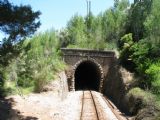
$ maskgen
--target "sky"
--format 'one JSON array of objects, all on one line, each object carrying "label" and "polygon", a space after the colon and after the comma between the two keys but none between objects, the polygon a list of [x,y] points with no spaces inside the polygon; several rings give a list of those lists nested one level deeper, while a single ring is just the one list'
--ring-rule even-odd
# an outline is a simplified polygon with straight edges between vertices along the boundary
[{"label": "sky", "polygon": [[[48,29],[55,28],[55,29],[59,29],[63,27],[65,27],[66,24],[74,14],[78,13],[80,15],[85,16],[87,12],[86,7],[87,5],[86,0],[12,0],[13,3],[18,4],[30,4],[34,11],[40,10],[42,14],[41,13],[40,19],[42,24],[39,30],[40,31],[44,31]],[[97,15],[98,14],[102,11],[106,11],[105,10],[113,5],[113,0],[91,0],[92,4],[91,9],[93,13],[93,14]]]},{"label": "sky", "polygon": [[[54,28],[54,29],[58,30],[65,27],[67,23],[73,15],[78,14],[84,16],[86,15],[87,11],[87,0],[8,0],[15,5],[21,5],[19,4],[26,5],[30,5],[34,11],[38,11],[38,10],[42,13],[40,16],[41,25],[39,29],[38,28],[38,32],[43,32],[50,29]],[[107,9],[113,6],[114,0],[90,0],[91,2],[91,10],[94,15],[98,15],[100,12],[104,12]],[[0,34],[0,41],[4,35],[1,31]],[[132,1],[134,0],[130,0]]]}]

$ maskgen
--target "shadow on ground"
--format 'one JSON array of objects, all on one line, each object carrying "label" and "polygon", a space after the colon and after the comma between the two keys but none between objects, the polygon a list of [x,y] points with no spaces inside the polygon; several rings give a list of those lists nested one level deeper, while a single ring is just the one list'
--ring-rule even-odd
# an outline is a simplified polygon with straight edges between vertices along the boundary
[{"label": "shadow on ground", "polygon": [[0,98],[0,120],[38,120],[38,118],[30,116],[25,116],[21,115],[20,111],[14,110],[13,108],[13,104],[14,106],[15,102],[11,97],[10,99]]}]

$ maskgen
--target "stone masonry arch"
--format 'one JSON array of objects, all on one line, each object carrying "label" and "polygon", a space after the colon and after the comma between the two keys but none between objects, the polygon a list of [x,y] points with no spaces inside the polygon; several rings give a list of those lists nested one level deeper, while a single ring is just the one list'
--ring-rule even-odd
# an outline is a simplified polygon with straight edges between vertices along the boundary
[{"label": "stone masonry arch", "polygon": [[[114,51],[107,51],[95,50],[81,49],[77,49],[61,48],[61,50],[63,54],[63,59],[65,63],[66,63],[68,67],[67,66],[66,73],[67,79],[69,91],[75,91],[75,78],[76,70],[84,67],[84,63],[86,65],[88,65],[88,67],[86,67],[89,71],[91,70],[92,72],[92,69],[89,69],[89,67],[93,67],[92,68],[97,70],[99,74],[99,75],[97,78],[97,80],[99,76],[99,84],[97,84],[96,92],[97,91],[102,92],[104,88],[102,87],[104,87],[103,83],[104,85],[109,69],[114,66],[112,66],[115,60],[116,60],[116,56]],[[79,73],[83,76],[83,74],[87,76],[88,77],[83,71],[79,71],[81,72]],[[79,87],[83,87],[83,85],[81,82]],[[92,86],[88,86],[91,87],[92,89]],[[98,74],[95,72],[94,72],[94,73]],[[81,73],[82,72],[82,75]]]},{"label": "stone masonry arch", "polygon": [[87,62],[91,62],[93,65],[94,63],[97,68],[100,75],[98,90],[100,93],[103,87],[103,81],[104,79],[103,74],[103,70],[101,66],[95,59],[91,58],[84,58],[80,60],[73,66],[73,75],[72,73],[73,77],[72,75],[73,82],[72,86],[73,84],[74,86],[71,87],[75,90],[75,77],[75,73],[78,67],[83,63]]}]

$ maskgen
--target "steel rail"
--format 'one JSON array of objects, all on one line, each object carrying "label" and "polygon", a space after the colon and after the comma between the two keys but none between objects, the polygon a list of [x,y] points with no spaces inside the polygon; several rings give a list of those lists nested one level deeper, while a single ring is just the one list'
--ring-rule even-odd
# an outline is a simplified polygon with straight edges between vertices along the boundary
[{"label": "steel rail", "polygon": [[90,92],[93,102],[95,109],[97,117],[97,120],[99,120],[99,116],[96,104],[94,97],[92,93],[92,91],[90,91]]},{"label": "steel rail", "polygon": [[[93,107],[95,111],[95,113],[97,120],[101,120],[99,119],[98,110],[97,109],[95,100],[92,92],[90,91],[86,91],[90,93],[89,94],[89,96],[92,98],[88,98],[91,100],[89,101],[93,101],[90,103],[93,103]],[[87,104],[85,103],[85,99],[89,99],[84,97],[86,96],[84,95],[86,95],[89,93],[85,93],[85,91],[83,91],[82,97],[82,101],[81,105],[82,103],[81,111],[80,120],[83,120],[83,116],[85,109],[84,108],[84,104]]]},{"label": "steel rail", "polygon": [[[103,96],[102,97],[107,105],[108,105],[112,112],[116,117],[118,120],[125,120],[123,119],[116,113],[114,109],[115,109],[115,108],[108,99],[107,97]],[[125,118],[126,120],[130,120],[126,117]]]}]

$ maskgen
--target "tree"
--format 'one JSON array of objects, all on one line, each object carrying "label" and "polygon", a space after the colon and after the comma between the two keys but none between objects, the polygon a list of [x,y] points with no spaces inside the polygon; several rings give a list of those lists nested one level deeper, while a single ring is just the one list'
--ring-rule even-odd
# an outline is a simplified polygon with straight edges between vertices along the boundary
[{"label": "tree", "polygon": [[74,15],[70,20],[67,25],[68,34],[70,39],[70,42],[69,43],[73,45],[78,45],[82,46],[81,45],[83,46],[86,40],[86,32],[85,34],[86,27],[85,22],[83,17],[78,15]]},{"label": "tree", "polygon": [[128,23],[127,33],[133,33],[133,37],[134,41],[139,41],[139,40],[144,38],[144,30],[145,32],[144,26],[144,22],[149,14],[150,14],[152,4],[152,0],[135,0],[133,4],[131,6],[130,11],[129,9]]},{"label": "tree", "polygon": [[20,41],[26,37],[32,35],[37,29],[40,25],[40,21],[36,20],[40,17],[39,16],[41,13],[39,11],[33,12],[31,6],[27,5],[19,5],[21,6],[14,5],[7,0],[0,0],[0,30],[6,34],[8,36],[3,39],[3,43],[10,44],[16,43]]},{"label": "tree", "polygon": [[159,32],[160,28],[160,12],[159,14],[160,6],[160,2],[158,0],[154,0],[152,4],[151,10],[151,14],[149,15],[148,16],[144,24],[145,25],[146,33],[146,37],[148,37],[148,39],[151,43],[155,45],[159,45],[160,43],[159,34],[160,36],[160,30]]},{"label": "tree", "polygon": [[118,1],[120,0],[115,0],[114,7],[113,7],[109,9],[103,13],[103,21],[102,19],[103,32],[105,41],[113,42],[117,42],[124,34],[125,22],[126,24],[128,12],[127,9],[129,7],[129,3],[128,0],[124,0]]}]

